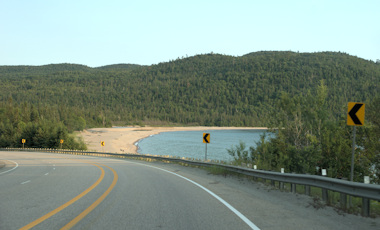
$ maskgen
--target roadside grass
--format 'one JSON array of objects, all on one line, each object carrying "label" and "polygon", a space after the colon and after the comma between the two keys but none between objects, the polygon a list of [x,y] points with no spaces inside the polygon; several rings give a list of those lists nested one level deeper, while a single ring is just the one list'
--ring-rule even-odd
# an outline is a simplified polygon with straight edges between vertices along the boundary
[{"label": "roadside grass", "polygon": [[379,217],[380,215],[380,203],[379,201],[375,201],[371,200],[370,209],[371,207],[371,218],[372,216],[372,212],[374,215],[378,215],[374,217]]},{"label": "roadside grass", "polygon": [[225,168],[217,166],[211,166],[213,167],[208,167],[204,169],[210,173],[208,174],[217,175],[221,175],[225,177],[229,174],[231,174],[231,172],[230,172]]}]

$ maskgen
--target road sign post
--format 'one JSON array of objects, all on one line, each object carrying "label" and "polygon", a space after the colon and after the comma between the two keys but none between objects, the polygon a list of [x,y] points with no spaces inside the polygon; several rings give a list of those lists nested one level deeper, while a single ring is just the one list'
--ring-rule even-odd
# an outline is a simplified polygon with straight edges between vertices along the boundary
[{"label": "road sign post", "polygon": [[206,144],[205,155],[205,161],[207,161],[207,145],[209,142],[210,144],[210,133],[203,133],[203,143],[204,143]]},{"label": "road sign post", "polygon": [[206,146],[205,149],[205,161],[207,161],[207,143],[204,145]]},{"label": "road sign post", "polygon": [[26,141],[26,139],[22,139],[23,148],[24,150],[24,145]]},{"label": "road sign post", "polygon": [[355,126],[353,128],[352,143],[352,147],[351,166],[350,181],[353,181],[354,173],[354,158],[356,143],[355,144],[356,134],[356,126],[363,126],[364,124],[365,108],[365,104],[363,103],[353,102],[349,102],[348,104],[347,121],[347,125],[351,126]]},{"label": "road sign post", "polygon": [[355,148],[356,142],[355,144],[356,134],[356,126],[354,126],[353,129],[352,146],[351,164],[350,181],[353,181],[354,169],[354,162]]},{"label": "road sign post", "polygon": [[62,138],[60,141],[60,147],[62,150],[62,145],[64,142],[64,140]]}]

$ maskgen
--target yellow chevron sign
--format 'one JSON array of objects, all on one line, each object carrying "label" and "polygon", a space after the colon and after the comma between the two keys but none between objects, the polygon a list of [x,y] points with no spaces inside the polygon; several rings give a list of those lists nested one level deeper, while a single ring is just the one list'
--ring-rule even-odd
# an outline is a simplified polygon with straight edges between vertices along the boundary
[{"label": "yellow chevron sign", "polygon": [[347,125],[352,126],[362,126],[364,125],[365,115],[365,104],[363,103],[353,102],[349,102],[348,104],[347,121]]},{"label": "yellow chevron sign", "polygon": [[207,143],[205,144],[210,143],[210,133],[203,133],[203,143]]}]

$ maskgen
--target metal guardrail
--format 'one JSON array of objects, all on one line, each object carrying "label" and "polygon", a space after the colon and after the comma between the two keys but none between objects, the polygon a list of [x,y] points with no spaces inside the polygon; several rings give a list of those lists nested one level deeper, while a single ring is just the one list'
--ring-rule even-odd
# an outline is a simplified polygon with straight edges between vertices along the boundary
[{"label": "metal guardrail", "polygon": [[21,151],[44,152],[96,156],[108,157],[127,158],[141,158],[150,159],[173,162],[205,167],[220,167],[232,172],[272,181],[272,185],[278,182],[280,189],[283,189],[283,183],[290,183],[292,192],[296,191],[296,185],[305,185],[305,194],[310,195],[310,187],[317,187],[322,189],[322,197],[324,201],[328,201],[328,190],[341,193],[340,202],[342,208],[346,208],[347,204],[347,195],[358,197],[362,197],[362,216],[370,216],[370,200],[380,201],[380,185],[368,184],[348,181],[320,176],[300,174],[284,173],[260,170],[229,165],[217,163],[197,161],[180,158],[176,158],[160,156],[135,154],[126,154],[106,153],[71,150],[47,149],[33,149],[11,148],[0,148],[0,151]]}]

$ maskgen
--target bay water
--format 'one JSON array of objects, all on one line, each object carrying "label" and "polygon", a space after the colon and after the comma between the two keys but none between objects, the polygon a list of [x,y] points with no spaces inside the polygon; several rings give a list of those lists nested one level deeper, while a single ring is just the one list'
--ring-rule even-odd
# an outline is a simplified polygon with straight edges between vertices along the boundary
[{"label": "bay water", "polygon": [[203,133],[210,133],[210,142],[207,146],[207,159],[212,160],[232,161],[233,157],[228,154],[227,150],[238,145],[240,141],[244,142],[246,144],[246,148],[248,151],[250,146],[256,146],[256,142],[260,141],[260,137],[266,130],[244,129],[235,129],[233,130],[218,130],[196,131],[186,131],[164,132],[141,140],[136,144],[138,147],[138,153],[142,154],[146,154],[166,156],[191,158],[205,160],[206,145],[203,141]]}]

